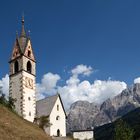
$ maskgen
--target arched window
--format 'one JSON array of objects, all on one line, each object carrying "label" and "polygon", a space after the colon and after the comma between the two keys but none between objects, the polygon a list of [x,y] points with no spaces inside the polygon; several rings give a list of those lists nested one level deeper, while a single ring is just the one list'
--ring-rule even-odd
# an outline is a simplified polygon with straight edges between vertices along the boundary
[{"label": "arched window", "polygon": [[56,120],[60,120],[60,116],[58,116],[57,115]]},{"label": "arched window", "polygon": [[29,112],[29,116],[31,116],[31,112]]},{"label": "arched window", "polygon": [[32,66],[30,61],[28,61],[27,64],[27,72],[31,73],[32,71]]},{"label": "arched window", "polygon": [[31,51],[28,50],[28,57],[31,57]]},{"label": "arched window", "polygon": [[14,71],[16,74],[19,70],[19,66],[18,61],[15,61],[14,67]]},{"label": "arched window", "polygon": [[57,111],[59,111],[59,105],[57,105]]}]

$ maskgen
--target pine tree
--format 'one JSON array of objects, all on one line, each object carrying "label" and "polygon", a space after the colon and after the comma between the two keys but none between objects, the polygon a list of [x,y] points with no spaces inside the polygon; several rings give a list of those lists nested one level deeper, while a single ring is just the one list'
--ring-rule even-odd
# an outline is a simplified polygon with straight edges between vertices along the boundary
[{"label": "pine tree", "polygon": [[119,119],[116,124],[115,129],[115,140],[133,140],[134,134],[133,128],[132,130],[122,119]]}]

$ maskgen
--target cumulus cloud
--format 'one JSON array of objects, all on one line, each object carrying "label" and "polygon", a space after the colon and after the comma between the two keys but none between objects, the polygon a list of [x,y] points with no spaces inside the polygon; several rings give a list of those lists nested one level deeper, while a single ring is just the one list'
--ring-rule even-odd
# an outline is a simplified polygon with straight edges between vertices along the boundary
[{"label": "cumulus cloud", "polygon": [[[57,74],[54,74],[50,72],[44,75],[42,78],[41,82],[36,84],[37,99],[39,99],[43,98],[47,96],[53,95],[59,92],[61,96],[64,103],[65,108],[68,109],[73,102],[80,100],[86,100],[90,102],[95,102],[100,104],[108,98],[112,98],[118,94],[127,87],[126,83],[122,81],[117,81],[113,80],[110,78],[106,80],[96,80],[92,82],[92,83],[87,80],[81,80],[79,76],[80,75],[85,76],[83,77],[89,76],[93,73],[92,72],[94,73],[92,67],[84,65],[81,64],[81,65],[76,66],[75,68],[71,70],[71,75],[65,82],[63,86],[58,85],[58,81],[62,78]],[[2,88],[3,93],[8,97],[9,91],[9,76],[7,75],[0,80],[0,85]],[[140,78],[137,78],[133,81],[136,83],[140,82]]]},{"label": "cumulus cloud", "polygon": [[54,74],[49,72],[50,73],[45,74],[42,79],[41,82],[41,83],[36,84],[37,90],[37,98],[41,99],[42,98],[46,95],[50,95],[56,93],[56,90],[57,86],[56,86],[58,81],[60,80],[60,76],[58,74]]},{"label": "cumulus cloud", "polygon": [[125,89],[127,85],[126,84],[125,82],[116,81],[106,80],[108,81],[95,80],[93,84],[86,80],[82,81],[79,80],[79,82],[75,84],[69,84],[68,80],[67,83],[65,86],[61,87],[58,88],[58,90],[61,95],[64,102],[66,108],[70,108],[68,107],[74,102],[80,100],[86,100],[90,102],[101,103],[106,100],[106,99],[111,98],[115,96],[121,92],[121,91]]},{"label": "cumulus cloud", "polygon": [[[55,84],[52,85],[54,86],[49,86],[45,85],[48,83],[51,83],[53,78],[43,78],[41,84],[38,84],[37,89],[39,89],[39,92],[44,94],[39,94],[43,96],[56,94],[57,90],[61,95],[62,99],[66,108],[68,109],[73,102],[80,100],[86,100],[90,102],[102,103],[104,101],[108,98],[111,98],[115,96],[125,89],[127,85],[126,84],[125,82],[117,81],[109,79],[104,81],[100,80],[96,80],[92,83],[91,83],[87,80],[80,81],[79,75],[88,76],[90,76],[91,73],[94,72],[92,68],[82,64],[75,67],[75,68],[71,70],[71,75],[68,80],[66,80],[65,84],[62,86],[58,86],[57,83],[59,79],[60,81],[60,76],[56,74],[52,74],[51,72],[51,77],[56,77],[58,78],[54,78]],[[45,83],[47,83],[46,84],[42,84]],[[48,75],[47,73],[46,75]]]},{"label": "cumulus cloud", "polygon": [[4,93],[7,98],[9,95],[9,75],[7,74],[6,73],[5,77],[3,77],[0,81],[0,86],[2,89],[3,95]]},{"label": "cumulus cloud", "polygon": [[78,76],[80,74],[87,76],[89,76],[93,71],[92,67],[91,66],[87,66],[82,64],[80,65],[78,65],[73,69],[71,71],[73,75]]},{"label": "cumulus cloud", "polygon": [[135,79],[134,80],[135,85],[136,83],[140,83],[140,77],[139,77]]}]

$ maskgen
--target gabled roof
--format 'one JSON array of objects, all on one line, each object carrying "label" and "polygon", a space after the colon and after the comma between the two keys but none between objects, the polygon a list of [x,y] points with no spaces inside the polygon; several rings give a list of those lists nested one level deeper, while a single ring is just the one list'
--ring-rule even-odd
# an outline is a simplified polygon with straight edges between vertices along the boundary
[{"label": "gabled roof", "polygon": [[59,98],[62,105],[63,110],[64,110],[65,115],[66,117],[66,113],[62,102],[61,98],[59,94],[56,94],[56,95],[48,97],[44,99],[40,100],[36,102],[37,116],[38,117],[45,116],[49,116],[50,115],[53,108],[57,99]]},{"label": "gabled roof", "polygon": [[21,53],[23,54],[27,45],[27,43],[29,39],[26,37],[20,37],[17,39]]},{"label": "gabled roof", "polygon": [[51,112],[58,97],[58,95],[53,95],[55,96],[51,96],[44,99],[40,100],[36,102],[37,116],[37,117],[44,116],[49,116]]}]

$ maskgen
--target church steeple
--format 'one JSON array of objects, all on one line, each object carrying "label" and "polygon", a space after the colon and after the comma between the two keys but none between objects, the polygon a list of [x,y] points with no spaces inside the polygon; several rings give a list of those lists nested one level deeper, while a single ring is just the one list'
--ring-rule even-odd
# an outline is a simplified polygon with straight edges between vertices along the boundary
[{"label": "church steeple", "polygon": [[36,64],[32,47],[31,40],[26,33],[24,27],[24,16],[22,16],[22,21],[21,19],[22,26],[20,35],[16,34],[16,39],[14,45],[13,51],[12,52],[12,56],[9,62],[10,66],[10,73],[9,75],[10,79],[9,86],[9,96],[16,100],[16,102],[14,102],[15,107],[15,111],[21,116],[25,119],[29,121],[33,122],[35,116],[36,110],[36,102],[35,95],[36,91],[35,87],[36,81],[35,79],[36,75]]},{"label": "church steeple", "polygon": [[24,26],[24,16],[23,14],[21,22],[22,24],[21,34],[20,37],[26,37],[26,34]]}]

